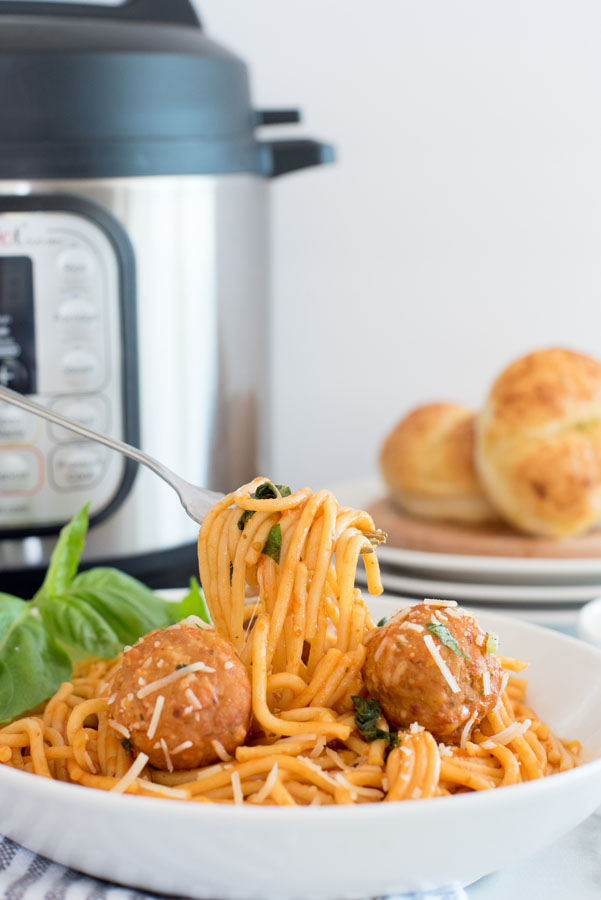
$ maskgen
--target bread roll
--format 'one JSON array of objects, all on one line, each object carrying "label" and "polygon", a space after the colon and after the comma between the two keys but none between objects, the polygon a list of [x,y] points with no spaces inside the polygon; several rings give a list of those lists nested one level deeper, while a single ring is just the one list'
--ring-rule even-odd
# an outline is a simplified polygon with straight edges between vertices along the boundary
[{"label": "bread roll", "polygon": [[486,499],[478,480],[473,461],[475,415],[471,410],[453,404],[437,403],[417,408],[399,422],[386,439],[381,452],[380,463],[382,472],[393,500],[399,508],[419,517],[452,521],[478,523],[496,519],[496,514]]},{"label": "bread roll", "polygon": [[531,353],[510,365],[495,381],[478,420],[476,443],[476,462],[480,478],[490,500],[507,521],[522,531],[536,535],[558,538],[585,532],[601,520],[601,364],[587,356],[563,349],[555,348]]}]

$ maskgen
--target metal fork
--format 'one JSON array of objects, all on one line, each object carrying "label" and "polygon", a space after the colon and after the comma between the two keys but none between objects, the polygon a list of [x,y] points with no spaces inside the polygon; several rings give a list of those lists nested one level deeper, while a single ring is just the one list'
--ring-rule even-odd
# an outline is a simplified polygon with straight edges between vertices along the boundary
[{"label": "metal fork", "polygon": [[200,523],[211,507],[225,495],[194,485],[180,477],[151,456],[124,442],[107,437],[49,409],[8,388],[0,386],[0,399],[67,429],[85,438],[102,444],[145,466],[165,481],[177,494],[186,513],[195,521]]}]

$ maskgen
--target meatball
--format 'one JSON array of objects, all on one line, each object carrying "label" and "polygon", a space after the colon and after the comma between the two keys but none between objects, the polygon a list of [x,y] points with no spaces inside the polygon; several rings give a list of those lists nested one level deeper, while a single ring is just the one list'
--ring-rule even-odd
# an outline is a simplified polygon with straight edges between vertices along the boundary
[{"label": "meatball", "polygon": [[487,635],[472,616],[451,606],[432,601],[401,610],[383,626],[374,630],[368,638],[368,650],[363,671],[366,686],[371,696],[378,700],[384,714],[391,725],[398,728],[405,728],[416,722],[444,742],[458,744],[464,734],[470,734],[473,729],[495,705],[499,696],[503,672],[498,656],[486,652]]},{"label": "meatball", "polygon": [[148,755],[151,764],[160,769],[187,769],[214,762],[232,752],[244,741],[250,725],[251,711],[251,688],[247,669],[236,655],[233,645],[214,630],[185,621],[166,629],[151,632],[125,651],[122,662],[113,679],[112,687],[114,698],[110,708],[117,731],[128,736],[133,749]]}]

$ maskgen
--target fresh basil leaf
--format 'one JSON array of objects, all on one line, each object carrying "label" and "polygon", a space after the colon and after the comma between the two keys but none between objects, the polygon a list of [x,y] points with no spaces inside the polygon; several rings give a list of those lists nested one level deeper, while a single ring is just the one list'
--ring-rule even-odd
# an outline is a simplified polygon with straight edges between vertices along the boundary
[{"label": "fresh basil leaf", "polygon": [[116,569],[100,567],[78,574],[70,587],[62,596],[43,596],[38,603],[46,627],[56,640],[65,645],[74,658],[91,655],[109,658],[117,654],[125,644],[133,644],[138,638],[155,629],[172,624],[175,619],[169,615],[166,602],[151,590],[135,579]]},{"label": "fresh basil leaf", "polygon": [[188,593],[180,600],[176,602],[166,601],[166,610],[174,622],[184,619],[191,615],[197,616],[208,624],[212,624],[210,616],[203,592],[196,578],[192,577],[190,580],[190,587]]},{"label": "fresh basil leaf", "polygon": [[0,594],[0,722],[7,722],[35,707],[53,694],[64,680],[70,677],[72,669],[71,662],[67,654],[46,631],[32,604],[7,594]]},{"label": "fresh basil leaf", "polygon": [[456,655],[465,659],[469,659],[470,658],[459,649],[456,639],[445,625],[441,623],[430,622],[426,626],[429,631],[438,637],[442,644],[449,649]]},{"label": "fresh basil leaf", "polygon": [[369,742],[379,739],[383,739],[387,741],[391,749],[397,746],[398,742],[398,732],[389,732],[379,728],[377,724],[382,715],[380,704],[374,699],[365,699],[359,696],[352,696],[352,700],[356,710],[355,719],[357,728],[364,739]]},{"label": "fresh basil leaf", "polygon": [[91,656],[110,658],[116,656],[123,647],[114,631],[94,608],[75,592],[71,591],[63,596],[49,596],[39,605],[44,627],[63,647],[73,661]]},{"label": "fresh basil leaf", "polygon": [[381,627],[385,625],[389,620],[390,617],[384,617],[380,619],[377,624],[377,627]]},{"label": "fresh basil leaf", "polygon": [[49,565],[43,584],[34,597],[34,602],[46,595],[64,593],[69,586],[76,573],[85,544],[85,538],[89,524],[88,515],[89,504],[86,504],[61,531],[58,540],[51,557]]},{"label": "fresh basil leaf", "polygon": [[487,634],[485,648],[485,652],[489,654],[494,654],[498,652],[499,646],[499,638],[497,634],[491,632]]},{"label": "fresh basil leaf", "polygon": [[132,748],[131,741],[131,740],[127,738],[123,738],[120,742],[122,747],[127,753],[131,753]]},{"label": "fresh basil leaf", "polygon": [[[276,485],[269,481],[265,481],[260,484],[250,497],[254,499],[275,499],[279,497],[286,497],[291,495],[291,490],[289,486],[285,485]],[[247,510],[242,513],[237,524],[239,529],[243,530],[246,523],[254,514],[254,510]]]},{"label": "fresh basil leaf", "polygon": [[276,524],[271,528],[262,552],[274,560],[278,565],[280,562],[282,537],[280,524]]}]

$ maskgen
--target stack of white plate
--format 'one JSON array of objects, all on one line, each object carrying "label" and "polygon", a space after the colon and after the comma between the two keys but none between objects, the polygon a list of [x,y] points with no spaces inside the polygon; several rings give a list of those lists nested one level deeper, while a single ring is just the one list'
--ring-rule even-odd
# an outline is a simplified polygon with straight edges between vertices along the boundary
[{"label": "stack of white plate", "polygon": [[[469,605],[492,607],[523,616],[533,621],[566,627],[574,622],[583,604],[601,596],[601,558],[589,559],[505,558],[436,553],[398,548],[384,545],[377,550],[385,592],[418,599],[429,597],[452,600]],[[363,479],[339,485],[334,491],[340,503],[364,509],[383,496],[386,490],[378,479]],[[359,583],[366,583],[361,567],[356,575]]]}]

